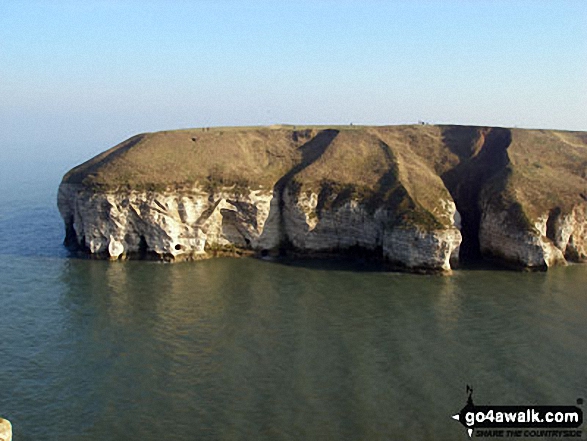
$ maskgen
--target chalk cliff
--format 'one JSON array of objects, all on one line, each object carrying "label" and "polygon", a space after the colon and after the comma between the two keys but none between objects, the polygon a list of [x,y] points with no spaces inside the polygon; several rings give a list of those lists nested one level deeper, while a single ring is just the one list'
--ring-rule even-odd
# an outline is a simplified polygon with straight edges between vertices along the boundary
[{"label": "chalk cliff", "polygon": [[154,258],[166,260],[198,259],[220,254],[360,255],[387,263],[390,267],[415,271],[448,271],[460,260],[488,257],[520,267],[537,269],[587,259],[587,133],[451,126],[321,127],[276,126],[260,128],[225,128],[184,130],[137,135],[66,173],[59,188],[58,205],[66,227],[66,246],[99,258]]},{"label": "chalk cliff", "polygon": [[10,422],[11,421],[5,420],[7,419],[0,418],[0,441],[12,441],[12,426]]}]

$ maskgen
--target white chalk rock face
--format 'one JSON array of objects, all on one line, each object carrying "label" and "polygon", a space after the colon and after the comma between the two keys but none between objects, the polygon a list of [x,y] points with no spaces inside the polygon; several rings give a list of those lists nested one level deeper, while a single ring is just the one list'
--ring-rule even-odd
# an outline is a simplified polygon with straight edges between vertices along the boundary
[{"label": "white chalk rock face", "polygon": [[0,418],[0,441],[12,441],[12,426],[10,422],[11,421],[5,420],[7,419]]},{"label": "white chalk rock face", "polygon": [[566,265],[568,260],[579,262],[585,261],[587,257],[587,204],[575,205],[570,213],[564,214],[554,210],[539,217],[532,227],[526,228],[520,228],[512,214],[503,210],[496,210],[492,204],[486,201],[483,207],[480,228],[480,244],[482,253],[501,258],[516,265],[529,268],[544,269],[557,265]]},{"label": "white chalk rock face", "polygon": [[[167,260],[195,259],[208,257],[211,251],[222,249],[247,250],[258,252],[276,250],[287,240],[300,253],[323,253],[336,254],[355,247],[375,252],[379,250],[383,259],[397,267],[428,271],[451,271],[450,262],[461,242],[460,232],[456,227],[427,231],[421,227],[389,226],[393,214],[381,208],[370,214],[358,201],[352,200],[336,208],[317,213],[318,193],[301,193],[295,196],[286,191],[283,202],[279,203],[279,195],[265,191],[251,191],[246,194],[237,193],[228,187],[209,192],[197,187],[187,190],[159,192],[142,191],[96,192],[75,184],[62,183],[59,190],[58,206],[67,226],[68,238],[77,247],[99,257],[114,259],[150,255]],[[445,204],[448,218],[457,216],[454,203],[450,201]]]},{"label": "white chalk rock face", "polygon": [[570,213],[566,214],[558,214],[551,218],[550,226],[551,231],[547,231],[553,236],[552,240],[558,249],[562,250],[567,259],[578,262],[583,262],[587,261],[587,204],[582,204],[574,207]]},{"label": "white chalk rock face", "polygon": [[446,271],[451,270],[451,262],[458,258],[458,249],[462,240],[460,232],[455,228],[440,230],[429,232],[414,228],[408,229],[395,229],[385,238],[384,245],[384,252],[387,257],[391,259],[395,259],[400,263],[408,268],[420,269],[433,268],[441,268]]},{"label": "white chalk rock face", "polygon": [[[78,185],[64,183],[59,187],[58,206],[68,228],[68,236],[80,248],[98,256],[116,259],[135,254],[139,255],[149,253],[169,260],[205,257],[207,249],[211,247],[232,246],[255,249],[260,247],[260,241],[269,212],[272,195],[259,191],[252,191],[248,194],[235,193],[231,188],[225,188],[211,194],[197,188],[182,191],[164,192],[138,191],[108,192],[93,192]],[[266,235],[263,240],[272,244],[277,240]]]},{"label": "white chalk rock face", "polygon": [[[349,249],[355,247],[374,251],[380,249],[385,260],[397,266],[415,270],[437,270],[450,271],[451,255],[454,259],[461,241],[461,233],[455,226],[431,231],[418,226],[390,225],[390,221],[395,215],[384,208],[377,208],[373,214],[357,200],[351,200],[338,207],[318,213],[317,206],[318,194],[302,192],[296,196],[286,192],[285,197],[286,216],[284,220],[287,235],[296,248],[305,250],[323,252]],[[446,216],[451,219],[456,215],[456,208],[454,202],[450,201],[445,204]],[[332,198],[337,199],[335,193]]]}]

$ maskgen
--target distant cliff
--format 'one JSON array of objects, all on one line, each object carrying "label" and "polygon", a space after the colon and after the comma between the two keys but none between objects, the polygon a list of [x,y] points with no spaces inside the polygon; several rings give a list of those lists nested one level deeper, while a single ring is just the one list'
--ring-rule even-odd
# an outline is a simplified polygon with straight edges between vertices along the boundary
[{"label": "distant cliff", "polygon": [[415,271],[448,271],[460,260],[491,259],[521,268],[538,269],[587,259],[587,133],[481,127],[423,125],[419,126],[272,127],[193,129],[137,135],[66,173],[59,188],[58,205],[66,226],[66,246],[102,258],[156,258],[166,260],[197,259],[222,254],[358,255],[383,261],[391,268]]}]

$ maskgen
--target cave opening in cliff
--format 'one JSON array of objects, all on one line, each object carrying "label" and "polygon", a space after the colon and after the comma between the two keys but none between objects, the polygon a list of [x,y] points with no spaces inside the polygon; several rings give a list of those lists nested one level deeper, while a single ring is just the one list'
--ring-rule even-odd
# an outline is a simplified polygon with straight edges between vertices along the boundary
[{"label": "cave opening in cliff", "polygon": [[148,245],[144,235],[141,235],[139,240],[138,249],[138,255],[139,259],[144,259],[147,257],[148,249]]},{"label": "cave opening in cliff", "polygon": [[556,238],[557,224],[559,220],[561,213],[561,207],[555,207],[554,209],[550,210],[546,226],[547,226],[546,233],[547,238],[556,243]]},{"label": "cave opening in cliff", "polygon": [[77,236],[74,226],[74,217],[71,215],[65,224],[65,230],[66,228],[65,235],[64,244],[67,248],[71,249],[75,249],[79,247],[78,243]]},{"label": "cave opening in cliff", "polygon": [[459,159],[458,165],[443,173],[441,177],[455,202],[457,210],[461,217],[461,229],[462,241],[459,252],[459,262],[466,264],[482,260],[481,248],[479,234],[482,217],[482,209],[480,203],[481,194],[486,185],[492,178],[505,169],[510,162],[507,151],[512,139],[511,131],[504,128],[491,128],[483,129],[472,127],[451,126],[444,129],[443,134],[443,142]]}]

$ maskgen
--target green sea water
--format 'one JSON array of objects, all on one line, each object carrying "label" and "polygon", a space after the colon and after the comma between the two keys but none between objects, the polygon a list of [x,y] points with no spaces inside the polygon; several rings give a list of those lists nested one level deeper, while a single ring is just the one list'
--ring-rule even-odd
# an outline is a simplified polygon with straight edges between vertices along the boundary
[{"label": "green sea water", "polygon": [[63,168],[2,165],[0,182],[0,415],[12,421],[15,441],[36,440],[468,440],[464,428],[450,417],[465,405],[467,384],[473,385],[475,404],[575,404],[577,398],[587,398],[587,265],[575,265],[542,273],[461,270],[448,277],[376,272],[344,262],[286,264],[252,259],[219,259],[193,263],[107,262],[70,258],[62,246],[63,227],[55,206],[56,191]]}]

